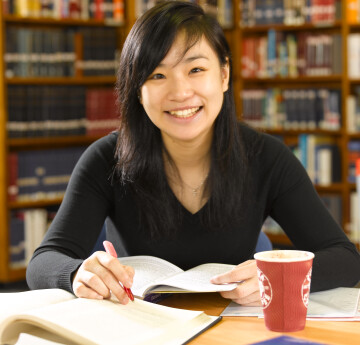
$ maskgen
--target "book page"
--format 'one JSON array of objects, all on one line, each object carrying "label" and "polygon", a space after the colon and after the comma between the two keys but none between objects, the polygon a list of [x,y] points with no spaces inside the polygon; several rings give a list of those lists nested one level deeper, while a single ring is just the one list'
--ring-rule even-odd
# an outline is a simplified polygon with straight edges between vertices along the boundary
[{"label": "book page", "polygon": [[143,295],[147,288],[155,284],[160,280],[174,275],[178,273],[183,272],[183,270],[169,262],[165,260],[158,258],[150,256],[133,256],[129,257],[118,258],[122,264],[130,266],[134,268],[135,272],[134,280],[133,285],[131,289],[135,296],[143,297]]},{"label": "book page", "polygon": [[151,290],[151,292],[183,292],[187,291],[198,292],[205,292],[228,291],[235,289],[237,287],[237,283],[227,284],[214,284],[210,283],[210,279],[214,276],[220,274],[225,273],[233,269],[235,265],[208,263],[193,268],[180,274],[175,275],[161,281],[161,285]]},{"label": "book page", "polygon": [[0,324],[8,316],[13,314],[30,310],[47,305],[69,300],[76,298],[74,295],[64,290],[58,289],[44,289],[42,290],[36,290],[20,292],[6,293],[0,293]]},{"label": "book page", "polygon": [[[171,331],[176,328],[181,329],[203,314],[206,319],[200,319],[202,326],[196,323],[193,328],[196,332],[212,323],[214,319],[201,312],[184,310],[166,307],[136,299],[135,302],[131,302],[126,305],[122,305],[113,300],[94,300],[77,298],[63,303],[54,304],[47,307],[37,309],[32,312],[24,313],[16,317],[11,317],[4,323],[3,327],[9,326],[1,333],[0,341],[6,344],[8,339],[13,339],[16,333],[16,319],[21,325],[27,320],[34,325],[39,325],[43,324],[45,329],[68,338],[75,342],[82,344],[102,344],[106,345],[119,344],[126,345],[147,344],[154,339],[159,339],[166,335],[171,336]],[[175,345],[184,343],[186,339],[179,333],[178,341],[170,342]]]}]

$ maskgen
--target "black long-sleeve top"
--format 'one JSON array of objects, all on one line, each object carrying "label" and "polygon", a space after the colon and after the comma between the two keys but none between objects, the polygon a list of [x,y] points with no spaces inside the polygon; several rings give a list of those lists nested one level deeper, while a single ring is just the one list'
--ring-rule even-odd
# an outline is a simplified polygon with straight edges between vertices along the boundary
[{"label": "black long-sleeve top", "polygon": [[[207,204],[198,213],[192,214],[182,207],[183,220],[180,231],[172,237],[152,240],[140,226],[138,212],[132,189],[115,182],[111,178],[115,162],[114,155],[118,133],[112,133],[91,145],[82,156],[74,170],[63,201],[56,216],[41,245],[35,252],[27,270],[27,281],[30,288],[61,288],[72,292],[71,282],[73,273],[90,254],[106,218],[110,218],[118,230],[124,245],[129,255],[153,255],[167,260],[185,269],[207,262],[238,264],[253,257],[254,251],[259,233],[266,217],[270,216],[280,224],[297,249],[315,252],[311,287],[312,291],[328,289],[340,286],[354,286],[360,279],[360,254],[331,216],[317,194],[301,163],[281,141],[266,134],[260,134],[263,141],[261,149],[250,162],[250,171],[255,187],[248,199],[250,203],[246,217],[237,224],[232,224],[224,231],[210,232],[205,229],[200,221],[200,216]],[[250,145],[256,136],[254,130],[242,126],[241,132],[245,145]]]}]

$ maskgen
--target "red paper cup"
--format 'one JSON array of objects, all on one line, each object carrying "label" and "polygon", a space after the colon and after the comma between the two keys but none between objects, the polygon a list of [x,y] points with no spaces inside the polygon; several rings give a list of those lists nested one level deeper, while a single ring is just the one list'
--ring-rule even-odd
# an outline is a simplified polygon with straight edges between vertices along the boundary
[{"label": "red paper cup", "polygon": [[256,260],[261,299],[263,307],[264,318],[266,327],[271,331],[284,332],[290,332],[302,330],[305,326],[311,279],[312,265],[314,254],[310,252],[293,250],[275,250],[256,253],[254,256]]}]

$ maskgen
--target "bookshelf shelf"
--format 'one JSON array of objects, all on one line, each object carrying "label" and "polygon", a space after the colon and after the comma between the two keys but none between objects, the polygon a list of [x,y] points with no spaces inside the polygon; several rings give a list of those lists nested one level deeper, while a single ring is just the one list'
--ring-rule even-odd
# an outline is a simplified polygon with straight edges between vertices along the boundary
[{"label": "bookshelf shelf", "polygon": [[349,133],[348,136],[350,140],[360,140],[360,133]]},{"label": "bookshelf shelf", "polygon": [[101,76],[97,77],[46,77],[32,78],[34,77],[24,78],[17,77],[11,78],[6,78],[6,83],[10,85],[30,85],[34,84],[39,85],[92,85],[111,84],[115,84],[116,78],[113,76]]},{"label": "bookshelf shelf", "polygon": [[74,136],[54,137],[22,138],[18,138],[8,139],[8,144],[9,148],[14,149],[18,149],[42,147],[44,146],[48,147],[65,146],[84,145],[88,145],[101,137],[102,136],[88,136],[84,135],[82,136]]},{"label": "bookshelf shelf", "polygon": [[[249,27],[239,27],[243,34],[264,33],[271,29],[279,31],[295,31],[316,30],[318,31],[340,29],[342,26],[342,21],[336,21],[331,23],[314,24],[290,25],[279,24],[265,25],[261,25]],[[358,27],[360,28],[360,24]]]},{"label": "bookshelf shelf", "polygon": [[62,201],[62,198],[54,198],[52,199],[45,199],[30,201],[23,201],[9,202],[9,208],[12,209],[32,208],[38,208],[55,205],[59,205]]},{"label": "bookshelf shelf", "polygon": [[265,131],[270,134],[274,135],[289,136],[298,136],[301,134],[311,134],[322,135],[341,136],[345,133],[344,132],[343,130],[333,130],[313,129],[314,130],[306,129],[293,130],[287,129],[266,129]]},{"label": "bookshelf shelf", "polygon": [[26,269],[24,268],[10,268],[8,273],[7,282],[13,282],[21,280],[23,280],[26,274]]},{"label": "bookshelf shelf", "polygon": [[343,191],[344,189],[344,188],[343,184],[339,183],[335,183],[328,186],[315,185],[316,190],[320,193],[330,193],[334,192],[335,193],[339,193]]},{"label": "bookshelf shelf", "polygon": [[279,84],[284,83],[282,84],[287,84],[292,83],[290,84],[313,83],[322,83],[335,82],[339,83],[343,80],[341,75],[330,75],[328,76],[309,76],[287,77],[277,77],[271,78],[243,77],[242,80],[245,83],[260,83],[260,82],[264,83]]},{"label": "bookshelf shelf", "polygon": [[286,235],[280,235],[268,233],[267,234],[270,240],[273,244],[278,245],[290,247],[292,246],[292,242],[290,240]]},{"label": "bookshelf shelf", "polygon": [[111,20],[93,19],[85,19],[87,20],[79,19],[72,19],[64,18],[60,19],[41,17],[42,18],[30,17],[23,17],[12,15],[7,15],[3,17],[3,21],[8,24],[27,24],[31,25],[62,26],[60,27],[67,26],[97,26],[101,27],[106,26],[110,26],[125,27],[125,22]]}]

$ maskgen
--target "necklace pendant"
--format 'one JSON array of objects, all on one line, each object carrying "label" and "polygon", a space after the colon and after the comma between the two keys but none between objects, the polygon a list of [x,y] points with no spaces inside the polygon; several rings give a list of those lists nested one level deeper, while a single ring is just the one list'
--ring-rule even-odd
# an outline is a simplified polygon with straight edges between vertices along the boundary
[{"label": "necklace pendant", "polygon": [[193,189],[192,192],[194,197],[196,197],[198,194],[198,189]]}]

